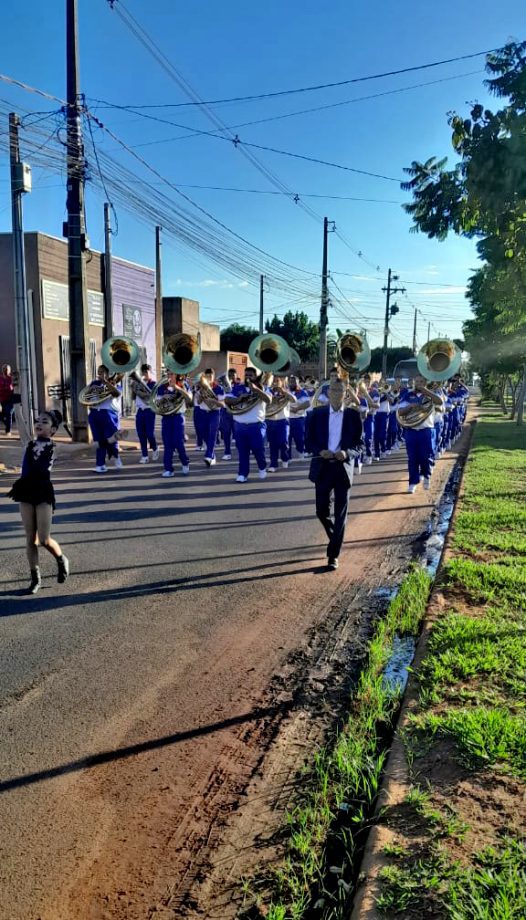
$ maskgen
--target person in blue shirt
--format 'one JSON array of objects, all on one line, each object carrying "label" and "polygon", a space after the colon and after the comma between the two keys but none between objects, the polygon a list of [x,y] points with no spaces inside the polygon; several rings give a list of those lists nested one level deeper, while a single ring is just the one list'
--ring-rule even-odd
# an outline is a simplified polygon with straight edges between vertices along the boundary
[{"label": "person in blue shirt", "polygon": [[[232,459],[231,447],[233,435],[233,416],[224,405],[220,414],[220,423],[219,428],[223,441],[224,452],[221,459],[226,461]],[[225,378],[221,378],[224,382],[223,387],[226,394],[232,392],[232,388],[236,383],[237,373],[235,368],[230,368]]]},{"label": "person in blue shirt", "polygon": [[409,483],[407,491],[413,495],[422,477],[424,489],[429,489],[432,469],[434,424],[434,411],[432,407],[439,407],[443,405],[442,397],[429,388],[425,379],[421,376],[416,376],[413,388],[404,390],[401,394],[399,408],[402,418],[405,410],[412,407],[433,404],[426,417],[415,427],[405,427],[405,439],[408,462]]},{"label": "person in blue shirt", "polygon": [[221,412],[224,404],[225,390],[215,379],[215,372],[213,368],[208,368],[204,372],[196,389],[196,399],[200,402],[202,433],[206,448],[204,461],[208,468],[216,464],[215,449],[219,427]]},{"label": "person in blue shirt", "polygon": [[108,369],[105,365],[100,365],[97,372],[97,377],[91,382],[90,386],[96,389],[107,390],[109,395],[97,405],[90,408],[88,419],[93,438],[97,443],[95,472],[100,474],[107,472],[106,457],[114,459],[114,468],[119,469],[123,466],[119,453],[118,437],[119,433],[122,390],[122,385],[120,381],[114,380],[110,377]]},{"label": "person in blue shirt", "polygon": [[173,459],[176,450],[181,462],[183,475],[188,475],[190,471],[189,460],[185,445],[185,410],[193,404],[193,398],[185,382],[184,376],[169,372],[167,382],[161,384],[157,391],[158,397],[167,396],[178,398],[179,405],[175,412],[162,416],[161,430],[164,449],[163,458],[164,470],[162,474],[163,478],[174,478]]},{"label": "person in blue shirt", "polygon": [[245,382],[234,386],[231,393],[225,395],[225,405],[233,409],[239,409],[250,399],[248,410],[234,415],[234,435],[238,451],[239,459],[238,475],[235,482],[243,483],[248,481],[250,466],[250,453],[254,455],[258,468],[260,479],[267,479],[267,467],[265,453],[266,419],[266,406],[271,403],[272,397],[258,376],[255,368],[247,367],[245,374]]},{"label": "person in blue shirt", "polygon": [[[145,464],[149,462],[148,445],[152,451],[152,461],[159,460],[159,451],[155,435],[155,427],[156,415],[147,402],[141,393],[132,377],[131,384],[132,396],[136,404],[136,413],[135,420],[137,433],[141,448],[141,456],[140,463]],[[142,383],[150,392],[154,389],[156,382],[153,378],[150,364],[143,364],[140,369]]]},{"label": "person in blue shirt", "polygon": [[291,375],[289,379],[289,391],[294,396],[296,401],[289,406],[290,414],[290,428],[289,445],[290,457],[292,457],[292,446],[294,444],[300,458],[303,458],[305,453],[305,432],[307,411],[310,406],[310,395],[295,375]]}]

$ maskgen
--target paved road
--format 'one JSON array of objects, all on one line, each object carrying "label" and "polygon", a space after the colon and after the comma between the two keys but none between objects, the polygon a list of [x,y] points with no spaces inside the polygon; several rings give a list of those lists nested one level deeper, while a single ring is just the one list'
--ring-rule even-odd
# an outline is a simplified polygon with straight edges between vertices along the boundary
[{"label": "paved road", "polygon": [[[251,765],[249,753],[275,714],[269,708],[268,688],[291,652],[303,646],[308,631],[322,621],[333,599],[352,582],[375,580],[386,548],[403,534],[408,542],[422,531],[434,493],[406,496],[405,455],[398,454],[364,472],[353,489],[347,551],[337,574],[323,568],[325,545],[313,511],[313,490],[306,477],[307,461],[299,461],[261,482],[256,478],[243,485],[234,484],[235,463],[226,461],[207,471],[199,454],[193,452],[191,476],[163,480],[158,465],[139,467],[136,452],[126,451],[124,469],[95,479],[88,460],[67,458],[56,466],[57,507],[55,533],[71,560],[73,575],[64,587],[55,583],[51,556],[43,559],[44,585],[37,597],[20,596],[28,579],[17,507],[3,500],[0,505],[0,919],[5,920],[73,920],[77,918],[145,918],[177,880],[177,872],[207,826],[216,786],[229,783]],[[452,462],[443,462],[437,478],[444,479]]]}]

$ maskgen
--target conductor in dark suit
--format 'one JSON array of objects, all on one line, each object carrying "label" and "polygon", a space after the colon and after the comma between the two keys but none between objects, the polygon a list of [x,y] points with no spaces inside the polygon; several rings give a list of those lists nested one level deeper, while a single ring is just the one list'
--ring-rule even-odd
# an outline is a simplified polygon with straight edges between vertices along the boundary
[{"label": "conductor in dark suit", "polygon": [[[338,559],[343,542],[348,510],[349,495],[352,484],[355,452],[360,449],[362,442],[362,423],[360,414],[356,409],[344,408],[343,404],[347,386],[341,379],[331,382],[328,390],[329,404],[315,409],[307,413],[306,435],[306,451],[312,454],[309,478],[315,485],[317,516],[326,531],[329,541],[327,549],[328,567],[334,569],[338,568]],[[331,519],[331,496],[334,496],[334,511]]]}]

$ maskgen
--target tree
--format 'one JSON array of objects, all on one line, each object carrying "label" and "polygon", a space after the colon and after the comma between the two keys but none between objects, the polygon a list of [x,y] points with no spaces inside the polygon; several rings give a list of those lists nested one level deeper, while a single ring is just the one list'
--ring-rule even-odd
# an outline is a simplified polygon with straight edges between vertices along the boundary
[{"label": "tree", "polygon": [[[467,118],[453,112],[448,117],[453,148],[460,159],[452,169],[446,169],[447,159],[429,158],[424,164],[414,161],[405,171],[411,178],[401,186],[412,193],[413,201],[404,207],[415,223],[412,229],[426,233],[430,238],[443,239],[451,232],[477,240],[477,250],[484,266],[471,277],[468,293],[475,317],[464,325],[465,345],[474,358],[473,365],[481,374],[518,373],[524,364],[523,378],[526,388],[526,360],[524,344],[526,328],[526,43],[511,43],[487,57],[486,69],[491,77],[484,82],[493,95],[507,102],[495,112],[478,104],[473,105]],[[523,393],[518,398],[521,405],[517,416],[520,422]]]},{"label": "tree", "polygon": [[313,360],[317,357],[319,349],[319,325],[311,321],[306,313],[289,311],[280,319],[276,314],[271,320],[266,322],[266,330],[282,336],[287,342],[292,347],[297,351],[303,361]]},{"label": "tree", "polygon": [[254,328],[235,323],[220,331],[220,347],[222,351],[236,351],[246,353],[251,342],[258,334],[258,330]]}]

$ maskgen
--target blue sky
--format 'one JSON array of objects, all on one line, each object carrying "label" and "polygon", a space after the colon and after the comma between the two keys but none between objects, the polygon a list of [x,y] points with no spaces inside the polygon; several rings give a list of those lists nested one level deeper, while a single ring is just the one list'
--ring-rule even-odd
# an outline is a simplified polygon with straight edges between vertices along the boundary
[{"label": "blue sky", "polygon": [[[393,344],[411,343],[414,306],[419,308],[418,341],[426,341],[428,320],[434,332],[458,335],[469,310],[462,293],[476,258],[473,242],[452,238],[442,244],[409,232],[411,224],[399,204],[406,199],[397,181],[374,178],[250,148],[262,166],[316,214],[311,215],[285,195],[267,194],[277,189],[232,143],[206,135],[183,137],[192,132],[114,108],[103,108],[100,100],[131,106],[188,102],[188,97],[133,35],[105,0],[80,0],[81,87],[97,117],[159,173],[224,224],[261,249],[305,272],[290,272],[290,291],[268,279],[267,313],[303,308],[312,318],[318,317],[322,231],[320,219],[328,215],[348,244],[333,233],[329,241],[329,264],[334,283],[330,327],[368,327],[371,345],[380,342],[384,296],[381,291],[389,265],[398,272],[408,294],[397,298],[400,311],[392,325]],[[374,0],[366,4],[337,0],[326,6],[315,0],[271,0],[259,5],[234,0],[181,3],[176,0],[126,0],[124,9],[132,13],[202,99],[211,100],[339,81],[477,52],[526,36],[526,15],[523,0],[509,0],[505,5],[483,0],[474,5],[470,0],[445,0],[440,4]],[[465,111],[470,101],[488,101],[482,83],[483,57],[354,85],[249,102],[224,104],[210,109],[229,126],[336,103],[349,104],[235,129],[243,141],[278,148],[400,179],[411,160],[451,154],[447,111]],[[166,233],[164,239],[163,292],[200,299],[203,319],[225,325],[234,320],[257,326],[259,270],[254,262],[237,278],[202,253],[191,252]],[[63,99],[65,94],[64,3],[27,2],[13,6],[1,36],[1,72]],[[25,227],[61,235],[65,196],[61,173],[37,168],[34,172],[34,192],[25,198]],[[146,264],[154,264],[154,218],[150,224],[116,203],[120,231],[114,240],[114,254]],[[175,195],[95,125],[96,147],[157,185],[169,204]],[[139,110],[198,131],[214,131],[214,124],[201,109],[186,107]],[[0,98],[14,110],[50,112],[56,104],[3,82]],[[102,203],[105,197],[89,184],[87,194],[88,229],[93,249],[103,247]],[[0,154],[0,231],[10,230],[7,156]],[[259,190],[262,194],[195,188],[190,185]],[[361,97],[403,89],[399,93],[365,99]]]}]

